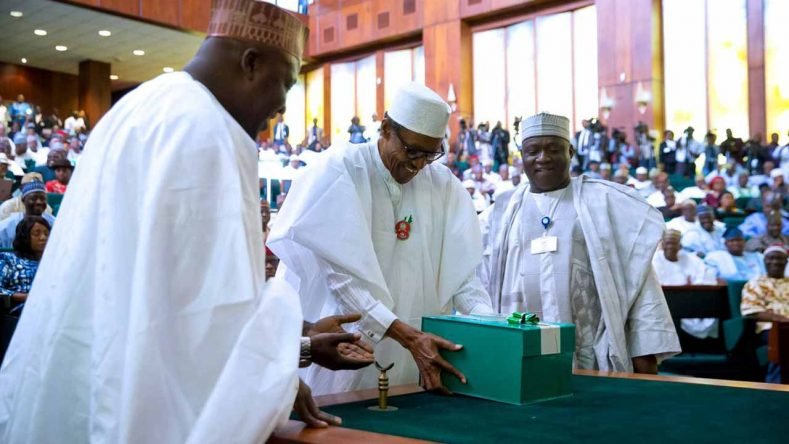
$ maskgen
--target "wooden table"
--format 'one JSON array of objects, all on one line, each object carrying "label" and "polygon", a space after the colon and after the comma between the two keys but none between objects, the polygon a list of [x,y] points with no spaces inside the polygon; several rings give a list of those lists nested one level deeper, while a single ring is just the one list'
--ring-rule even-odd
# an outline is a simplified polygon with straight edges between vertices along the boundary
[{"label": "wooden table", "polygon": [[789,322],[773,322],[768,337],[768,360],[781,366],[781,381],[785,383],[789,383]]},{"label": "wooden table", "polygon": [[[782,385],[736,381],[653,375],[648,375],[576,370],[575,375],[601,378],[601,383],[605,380],[613,382],[642,381],[653,391],[668,387],[664,384],[650,384],[645,382],[673,383],[669,387],[683,391],[695,388],[700,391],[701,386],[716,387],[734,393],[734,398],[738,396],[746,398],[756,395],[771,395],[769,400],[759,400],[758,404],[771,403],[789,405],[789,385]],[[429,442],[406,437],[396,436],[396,432],[387,434],[341,427],[335,427],[324,429],[307,429],[303,423],[296,421],[291,421],[286,425],[278,430],[269,442],[333,443],[337,442],[392,443],[406,443]],[[316,402],[323,407],[334,406],[368,400],[372,405],[377,397],[377,390],[374,389],[317,397]],[[765,428],[741,416],[748,411],[747,402],[733,398],[733,418],[743,418],[730,421],[742,421],[742,424],[730,424],[734,427],[747,430],[751,427],[761,430]],[[390,404],[398,405],[398,396],[420,393],[422,391],[417,385],[393,387],[390,391]],[[693,422],[697,419],[688,418],[689,422],[684,425],[697,433],[715,433],[715,429],[711,429],[701,421]],[[480,402],[487,409],[497,408],[501,404],[472,398],[460,397],[453,401],[453,397],[444,397],[448,403],[462,400],[466,403]],[[574,402],[580,405],[577,409],[585,408],[584,412],[588,413],[589,409],[580,395],[576,399],[563,400],[563,407],[569,411]],[[535,404],[529,407],[532,411],[540,409],[557,411],[557,400]],[[556,437],[569,440],[578,439],[573,433],[558,426]],[[775,426],[786,428],[786,423],[780,418],[789,419],[789,415],[784,408],[780,414],[781,418],[775,417]],[[632,386],[631,391],[623,403],[623,416],[629,411],[627,404],[632,401]],[[598,406],[605,402],[606,393],[596,393]],[[382,413],[378,420],[388,421],[387,416],[391,413]],[[430,418],[425,418],[425,427],[433,427]],[[606,420],[628,422],[620,418],[606,418]],[[611,392],[611,403],[616,402],[616,394]],[[674,387],[673,384],[688,384],[687,387]],[[521,408],[516,406],[506,406],[510,410]],[[358,411],[362,416],[364,408],[360,406]],[[345,419],[347,423],[351,422],[346,414]],[[588,382],[593,380],[589,378],[581,378]],[[485,423],[478,426],[484,430]],[[432,396],[427,393],[419,396]],[[642,442],[654,441],[653,438]],[[562,433],[571,433],[565,437]],[[740,407],[746,412],[739,412]],[[729,390],[733,388],[746,390]],[[727,393],[724,400],[731,395]],[[708,388],[704,390],[718,390]],[[654,414],[660,415],[661,411]],[[757,438],[754,442],[760,442]],[[766,438],[763,442],[769,442]]]}]

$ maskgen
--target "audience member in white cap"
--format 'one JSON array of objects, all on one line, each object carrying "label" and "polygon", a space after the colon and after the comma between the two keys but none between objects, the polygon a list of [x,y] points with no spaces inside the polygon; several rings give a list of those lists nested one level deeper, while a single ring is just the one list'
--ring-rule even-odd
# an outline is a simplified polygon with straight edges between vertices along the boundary
[{"label": "audience member in white cap", "polygon": [[697,215],[697,205],[695,201],[691,200],[685,200],[679,204],[682,215],[672,219],[666,223],[666,228],[677,231],[683,235],[690,230],[695,228],[698,226]]},{"label": "audience member in white cap", "polygon": [[542,113],[521,121],[520,134],[524,169],[530,182],[502,195],[481,216],[486,240],[484,264],[479,270],[488,288],[495,309],[502,313],[517,311],[538,312],[544,321],[574,323],[576,327],[576,349],[574,363],[579,368],[632,372],[656,373],[659,360],[680,352],[677,335],[651,262],[664,228],[661,214],[645,202],[635,190],[609,182],[592,180],[584,176],[571,179],[568,168],[574,151],[570,143],[569,121],[566,117]]},{"label": "audience member in white cap", "polygon": [[655,191],[651,188],[652,182],[649,177],[649,171],[644,167],[638,167],[636,170],[636,176],[635,181],[633,184],[634,188],[638,191],[641,196],[645,198]]},{"label": "audience member in white cap", "polygon": [[[445,153],[445,135],[450,112],[448,104],[432,90],[413,82],[400,89],[383,119],[377,143],[335,145],[310,165],[310,171],[295,181],[270,235],[268,244],[286,269],[285,275],[299,292],[306,321],[311,321],[326,315],[356,311],[363,313],[358,330],[368,342],[375,345],[375,356],[380,363],[397,363],[389,373],[390,385],[417,383],[421,374],[422,385],[427,389],[442,389],[440,374],[446,371],[465,382],[463,375],[440,357],[439,350],[452,351],[461,348],[446,340],[419,332],[422,316],[453,313],[491,313],[490,299],[474,272],[482,256],[480,227],[468,192],[445,166],[435,161]],[[304,378],[316,393],[331,393],[377,387],[378,372],[375,368],[336,373],[312,367]]]},{"label": "audience member in white cap", "polygon": [[469,179],[462,182],[463,186],[469,193],[472,199],[473,204],[475,209],[477,213],[484,211],[490,204],[489,196],[483,194],[478,190],[477,185],[474,180]]},{"label": "audience member in white cap", "polygon": [[682,201],[690,199],[704,199],[707,195],[709,193],[709,189],[705,180],[705,176],[699,175],[695,179],[695,185],[683,189],[678,193],[677,198]]},{"label": "audience member in white cap", "polygon": [[[764,256],[764,266],[766,270],[766,275],[756,277],[748,281],[743,288],[742,297],[740,308],[743,316],[753,317],[757,320],[756,332],[759,336],[762,344],[766,345],[768,341],[767,336],[773,322],[789,322],[789,277],[787,263],[787,248],[779,244],[766,248]],[[780,367],[772,363],[768,367],[766,382],[777,383],[785,383],[788,381],[782,381]]]}]

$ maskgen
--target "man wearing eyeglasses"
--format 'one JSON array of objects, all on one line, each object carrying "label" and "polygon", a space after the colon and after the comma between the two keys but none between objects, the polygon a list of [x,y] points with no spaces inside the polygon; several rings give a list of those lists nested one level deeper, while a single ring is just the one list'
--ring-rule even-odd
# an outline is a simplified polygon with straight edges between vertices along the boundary
[{"label": "man wearing eyeglasses", "polygon": [[[299,292],[306,321],[313,321],[330,314],[363,313],[357,325],[364,338],[375,346],[376,360],[383,365],[396,364],[389,375],[391,385],[416,383],[420,375],[425,389],[444,391],[440,378],[442,371],[450,372],[465,383],[464,375],[440,356],[439,349],[458,351],[462,346],[419,330],[422,316],[448,314],[454,311],[477,314],[492,312],[490,299],[474,272],[483,254],[479,225],[469,194],[449,169],[435,161],[445,154],[445,139],[450,108],[434,91],[417,84],[409,84],[398,91],[394,101],[381,123],[380,138],[377,142],[336,146],[307,167],[303,175],[294,183],[269,237],[269,246],[280,259],[280,270]],[[317,394],[377,387],[377,370],[332,372],[310,369],[305,380]]]}]

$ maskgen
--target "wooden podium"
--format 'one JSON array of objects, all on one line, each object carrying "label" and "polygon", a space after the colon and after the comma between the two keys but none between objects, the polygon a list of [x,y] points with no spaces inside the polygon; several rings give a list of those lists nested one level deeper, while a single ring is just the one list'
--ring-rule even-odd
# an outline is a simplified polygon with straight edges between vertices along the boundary
[{"label": "wooden podium", "polygon": [[781,380],[784,384],[789,383],[789,322],[772,322],[772,328],[770,329],[768,343],[768,360],[781,366]]}]

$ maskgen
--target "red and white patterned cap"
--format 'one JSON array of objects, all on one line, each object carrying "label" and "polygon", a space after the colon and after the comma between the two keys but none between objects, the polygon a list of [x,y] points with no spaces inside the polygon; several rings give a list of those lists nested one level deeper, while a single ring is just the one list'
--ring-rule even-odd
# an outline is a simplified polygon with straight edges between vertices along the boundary
[{"label": "red and white patterned cap", "polygon": [[272,4],[257,0],[213,0],[209,25],[207,35],[213,37],[225,37],[253,42],[280,50],[295,57],[301,62],[308,33],[308,29],[302,21],[293,14]]}]

